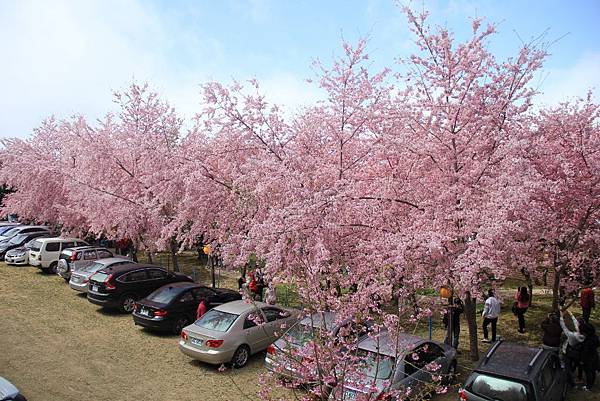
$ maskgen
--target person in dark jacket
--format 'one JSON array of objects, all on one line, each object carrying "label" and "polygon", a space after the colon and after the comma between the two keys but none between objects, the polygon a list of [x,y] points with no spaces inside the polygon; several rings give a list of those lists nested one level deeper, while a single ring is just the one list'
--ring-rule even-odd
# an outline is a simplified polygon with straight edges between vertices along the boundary
[{"label": "person in dark jacket", "polygon": [[553,312],[548,314],[547,318],[541,323],[541,327],[543,331],[543,337],[542,339],[543,347],[554,351],[558,352],[560,346],[561,340],[562,329],[560,325],[559,316]]},{"label": "person in dark jacket", "polygon": [[595,305],[594,293],[592,287],[588,285],[582,289],[580,297],[580,305],[582,309],[583,320],[588,324],[591,312]]},{"label": "person in dark jacket", "polygon": [[452,343],[447,331],[446,337],[444,342],[449,345],[458,350],[459,339],[460,333],[460,316],[464,311],[464,306],[460,298],[456,297],[453,300],[453,304],[449,306],[449,313],[448,311],[444,314],[443,319],[444,327],[448,328],[449,320],[448,318],[450,313],[452,321]]},{"label": "person in dark jacket", "polygon": [[585,386],[583,390],[590,391],[594,385],[596,377],[596,372],[599,366],[599,358],[597,349],[600,345],[600,342],[596,333],[594,326],[589,323],[583,322],[580,326],[580,331],[585,337],[585,338],[581,346],[581,365],[585,374]]}]

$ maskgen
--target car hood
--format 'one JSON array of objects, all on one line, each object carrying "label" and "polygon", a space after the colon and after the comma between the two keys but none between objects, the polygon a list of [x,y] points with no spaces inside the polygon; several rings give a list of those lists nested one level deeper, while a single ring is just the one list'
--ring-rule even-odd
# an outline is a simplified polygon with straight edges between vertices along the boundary
[{"label": "car hood", "polygon": [[19,392],[17,388],[11,383],[7,380],[2,377],[0,377],[0,399],[3,400],[6,398],[14,398],[17,394],[18,396]]}]

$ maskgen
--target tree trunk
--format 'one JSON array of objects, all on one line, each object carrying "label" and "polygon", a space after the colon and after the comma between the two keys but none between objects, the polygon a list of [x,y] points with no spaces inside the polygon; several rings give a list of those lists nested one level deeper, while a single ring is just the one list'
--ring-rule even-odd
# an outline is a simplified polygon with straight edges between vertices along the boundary
[{"label": "tree trunk", "polygon": [[153,264],[153,259],[152,252],[150,251],[146,251],[146,253],[148,264]]},{"label": "tree trunk", "polygon": [[552,306],[552,310],[556,312],[558,312],[559,308],[560,288],[560,270],[555,269],[555,273],[554,278],[552,290],[553,291]]},{"label": "tree trunk", "polygon": [[215,271],[215,258],[214,256],[210,256],[209,258],[211,271],[211,282],[212,288],[216,288]]},{"label": "tree trunk", "polygon": [[529,293],[529,299],[530,307],[533,303],[533,281],[530,273],[523,267],[522,266],[521,271],[521,272],[525,279]]},{"label": "tree trunk", "polygon": [[171,239],[170,246],[171,256],[173,264],[173,270],[176,272],[180,272],[178,262],[178,257],[177,253],[178,249],[178,245],[176,240],[173,236]]},{"label": "tree trunk", "polygon": [[473,361],[477,361],[479,359],[478,348],[478,335],[477,331],[476,308],[476,298],[471,297],[470,291],[465,294],[464,306],[465,316],[468,326],[469,333],[470,351],[470,356]]}]

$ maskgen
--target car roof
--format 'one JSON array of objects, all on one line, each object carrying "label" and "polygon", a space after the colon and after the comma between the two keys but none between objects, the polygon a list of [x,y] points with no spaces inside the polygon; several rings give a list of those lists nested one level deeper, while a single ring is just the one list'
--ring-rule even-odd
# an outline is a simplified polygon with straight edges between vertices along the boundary
[{"label": "car roof", "polygon": [[427,340],[410,334],[402,333],[398,333],[398,343],[395,342],[387,331],[382,331],[378,336],[372,337],[367,337],[358,343],[358,348],[365,350],[395,357],[398,356],[403,355],[408,351],[421,344],[428,341]]},{"label": "car roof", "polygon": [[115,273],[119,274],[134,270],[143,269],[154,268],[158,268],[163,270],[167,270],[164,267],[156,265],[146,264],[140,264],[132,262],[133,263],[121,264],[123,265],[109,266],[100,270],[104,272],[108,271],[111,273]]},{"label": "car roof", "polygon": [[273,307],[273,305],[268,304],[261,302],[248,302],[245,300],[238,300],[236,301],[228,302],[213,308],[223,312],[230,313],[240,315],[248,311],[254,310],[256,307],[260,308],[269,307]]},{"label": "car roof", "polygon": [[64,237],[44,237],[46,238],[41,238],[35,239],[43,242],[54,241],[68,242],[75,241],[86,242],[83,240],[78,238]]},{"label": "car roof", "polygon": [[79,246],[75,247],[65,248],[64,251],[69,250],[74,250],[78,251],[83,250],[88,250],[92,249],[101,250],[107,250],[108,252],[108,249],[104,247],[89,245],[85,245],[83,246]]},{"label": "car roof", "polygon": [[536,375],[544,360],[546,360],[546,354],[553,352],[540,348],[535,348],[520,344],[499,341],[492,346],[481,360],[475,370],[476,372],[487,373],[524,380],[528,380]]}]

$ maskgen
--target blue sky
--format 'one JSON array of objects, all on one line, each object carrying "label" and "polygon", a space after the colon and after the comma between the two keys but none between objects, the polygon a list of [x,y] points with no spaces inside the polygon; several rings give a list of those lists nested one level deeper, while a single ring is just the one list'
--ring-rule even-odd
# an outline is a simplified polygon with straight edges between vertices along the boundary
[{"label": "blue sky", "polygon": [[[183,115],[189,119],[199,108],[199,84],[210,80],[259,78],[267,97],[292,109],[319,98],[319,91],[303,82],[313,76],[311,61],[318,58],[326,65],[339,50],[342,37],[351,42],[368,35],[373,69],[393,65],[395,57],[407,57],[414,49],[404,16],[393,0],[319,1],[266,0],[160,1],[138,0],[118,1],[66,0],[44,1],[2,0],[0,4],[0,49],[3,61],[0,65],[0,137],[16,136],[27,137],[43,118],[52,114],[63,118],[79,112],[93,119],[112,109],[111,92],[126,87],[132,80],[147,81]],[[547,42],[562,38],[550,47],[551,54],[536,82],[541,82],[539,102],[552,104],[568,96],[583,96],[589,87],[600,87],[600,27],[600,1],[496,1],[439,0],[411,2],[418,9],[427,8],[431,13],[432,21],[452,29],[460,37],[470,30],[469,18],[477,16],[496,23],[500,32],[493,40],[493,48],[498,57],[514,54],[522,39],[526,41],[545,32]]]}]

